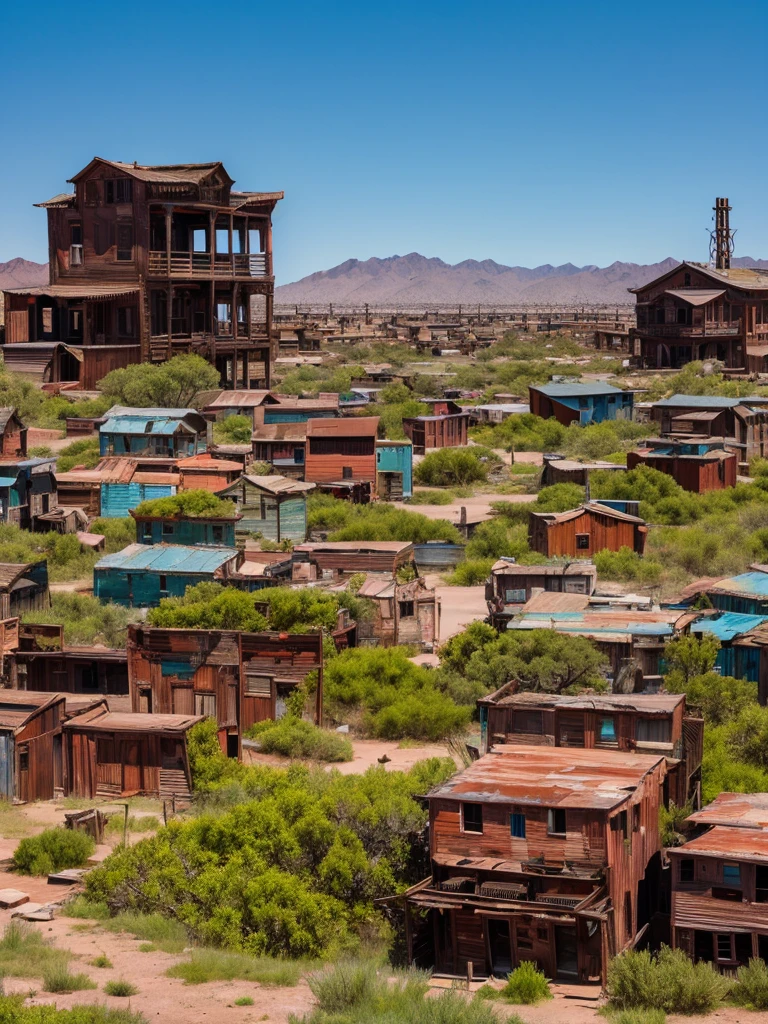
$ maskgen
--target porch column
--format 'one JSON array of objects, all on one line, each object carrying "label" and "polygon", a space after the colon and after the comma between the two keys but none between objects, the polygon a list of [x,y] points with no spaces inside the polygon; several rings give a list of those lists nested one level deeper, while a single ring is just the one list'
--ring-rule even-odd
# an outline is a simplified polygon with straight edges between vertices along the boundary
[{"label": "porch column", "polygon": [[233,213],[229,213],[228,232],[228,238],[231,270],[234,276],[235,271],[235,261],[233,247],[233,221],[234,217]]},{"label": "porch column", "polygon": [[166,258],[166,272],[170,280],[171,270],[172,238],[172,207],[166,204],[165,211]]},{"label": "porch column", "polygon": [[264,250],[266,255],[265,260],[266,265],[265,270],[266,276],[272,276],[272,230],[271,217],[269,217],[266,222],[264,246]]},{"label": "porch column", "polygon": [[168,359],[171,355],[172,323],[173,313],[173,301],[174,289],[169,279],[167,290],[167,308],[166,313],[168,344]]}]

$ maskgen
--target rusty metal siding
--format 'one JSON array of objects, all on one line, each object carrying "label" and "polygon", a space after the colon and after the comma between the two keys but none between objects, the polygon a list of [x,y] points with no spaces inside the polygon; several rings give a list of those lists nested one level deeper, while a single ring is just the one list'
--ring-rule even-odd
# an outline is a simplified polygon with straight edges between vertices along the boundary
[{"label": "rusty metal siding", "polygon": [[[585,509],[582,515],[564,522],[549,523],[532,515],[529,520],[529,541],[532,549],[548,557],[565,556],[587,558],[602,550],[616,551],[625,546],[642,554],[648,527],[620,519],[614,519],[591,509]],[[577,547],[576,534],[588,536],[588,546],[583,548]]]}]

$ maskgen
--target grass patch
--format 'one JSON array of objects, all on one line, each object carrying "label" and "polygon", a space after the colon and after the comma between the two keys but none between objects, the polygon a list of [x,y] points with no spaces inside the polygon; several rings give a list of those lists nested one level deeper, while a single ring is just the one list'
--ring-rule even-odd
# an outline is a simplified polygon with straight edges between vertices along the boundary
[{"label": "grass patch", "polygon": [[43,977],[44,973],[56,969],[66,971],[71,956],[67,951],[55,948],[51,943],[45,940],[40,932],[30,926],[13,921],[5,928],[0,944],[0,976],[27,977]]},{"label": "grass patch", "polygon": [[168,953],[180,953],[189,943],[189,937],[186,928],[179,922],[163,917],[160,913],[138,914],[125,912],[102,922],[104,928],[113,932],[126,932],[153,944],[159,949]]},{"label": "grass patch", "polygon": [[136,986],[124,979],[118,979],[107,982],[104,986],[104,992],[108,995],[118,997],[129,997],[137,994],[139,990]]},{"label": "grass patch", "polygon": [[43,876],[62,869],[83,867],[94,851],[96,845],[94,839],[86,833],[60,828],[47,829],[38,835],[21,840],[13,855],[13,866],[19,873],[30,875]]},{"label": "grass patch", "polygon": [[84,896],[80,895],[66,905],[62,909],[62,914],[67,917],[99,921],[103,921],[109,918],[109,911],[106,904],[89,900]]},{"label": "grass patch", "polygon": [[146,1024],[146,1018],[143,1014],[125,1009],[111,1009],[104,1006],[92,1004],[85,1005],[77,1004],[68,1009],[59,1009],[51,1005],[25,1006],[25,995],[16,995],[4,996],[0,995],[0,1020],[9,1024],[66,1024]]},{"label": "grass patch", "polygon": [[234,1006],[250,1006],[254,1005],[254,1001],[252,997],[248,996],[244,996],[234,1000]]},{"label": "grass patch", "polygon": [[267,957],[255,957],[213,949],[200,949],[193,952],[189,960],[174,965],[167,970],[167,976],[181,979],[188,985],[202,984],[212,981],[229,981],[236,980],[256,982],[264,986],[279,987],[295,986],[305,972],[311,968],[311,964],[297,960],[291,961]]},{"label": "grass patch", "polygon": [[509,976],[506,984],[500,993],[501,998],[508,1002],[516,1004],[533,1005],[539,1002],[553,998],[545,975],[537,969],[534,963],[524,960]]},{"label": "grass patch", "polygon": [[598,1011],[610,1021],[610,1024],[666,1024],[666,1016],[663,1010],[659,1009],[628,1009],[615,1011],[605,1007]]},{"label": "grass patch", "polygon": [[30,834],[36,826],[35,822],[30,819],[19,809],[3,798],[0,802],[0,836],[7,839],[21,838]]},{"label": "grass patch", "polygon": [[261,751],[280,755],[291,758],[303,758],[327,762],[340,762],[351,761],[353,757],[353,746],[348,738],[287,714],[278,721],[264,721],[253,726],[245,733],[248,737],[259,741]]},{"label": "grass patch", "polygon": [[451,504],[453,500],[453,496],[450,491],[441,490],[415,489],[412,494],[409,503],[415,505],[426,505],[441,506]]},{"label": "grass patch", "polygon": [[142,942],[138,947],[139,952],[145,953],[154,951],[158,948],[152,943],[148,942]]},{"label": "grass patch", "polygon": [[[152,815],[142,815],[140,816],[129,814],[127,825],[127,829],[129,833],[141,833],[145,832],[156,831],[161,825],[160,819]],[[118,813],[109,817],[106,827],[107,834],[122,835],[125,825],[125,816]]]},{"label": "grass patch", "polygon": [[64,994],[76,991],[98,988],[86,973],[71,973],[66,965],[55,965],[43,971],[43,990],[50,993]]},{"label": "grass patch", "polygon": [[114,967],[112,963],[106,955],[102,954],[89,961],[90,966],[106,969]]}]

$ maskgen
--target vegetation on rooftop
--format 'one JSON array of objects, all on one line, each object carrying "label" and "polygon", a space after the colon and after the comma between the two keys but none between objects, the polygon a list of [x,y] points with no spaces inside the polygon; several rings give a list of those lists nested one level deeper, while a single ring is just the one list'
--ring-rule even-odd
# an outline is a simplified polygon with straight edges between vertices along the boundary
[{"label": "vegetation on rooftop", "polygon": [[251,442],[253,431],[253,423],[251,417],[245,415],[235,414],[215,423],[213,429],[214,442],[222,444],[243,444]]},{"label": "vegetation on rooftop", "polygon": [[81,646],[101,646],[114,649],[123,649],[126,645],[128,625],[141,620],[140,610],[123,607],[111,602],[105,603],[91,596],[59,591],[51,594],[51,608],[22,612],[21,623],[38,624],[58,624],[64,626],[64,641],[66,645]]},{"label": "vegetation on rooftop", "polygon": [[432,540],[440,540],[458,544],[462,543],[462,538],[455,526],[447,520],[433,520],[419,513],[400,509],[387,502],[378,502],[366,505],[360,505],[322,494],[310,494],[307,503],[308,530],[328,530],[328,539],[332,541],[352,541],[356,540],[383,541],[395,540],[422,543]]},{"label": "vegetation on rooftop", "polygon": [[232,501],[221,499],[205,489],[181,490],[175,495],[142,501],[133,511],[139,517],[174,518],[215,518],[230,519],[236,515],[236,507]]}]

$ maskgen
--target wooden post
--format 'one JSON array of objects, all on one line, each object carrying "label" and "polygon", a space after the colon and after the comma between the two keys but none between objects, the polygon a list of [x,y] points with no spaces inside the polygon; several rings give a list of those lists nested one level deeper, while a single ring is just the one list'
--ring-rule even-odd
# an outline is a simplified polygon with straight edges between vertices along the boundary
[{"label": "wooden post", "polygon": [[468,992],[473,982],[473,962],[469,959],[466,966],[467,988]]},{"label": "wooden post", "polygon": [[165,222],[166,244],[166,272],[169,279],[171,272],[172,246],[172,207],[168,205],[165,208]]},{"label": "wooden post", "polygon": [[124,806],[124,817],[123,840],[123,844],[127,849],[128,822],[129,810],[129,806],[127,801]]},{"label": "wooden post", "polygon": [[230,259],[230,265],[232,274],[235,275],[235,263],[233,245],[233,223],[234,217],[233,213],[229,213],[228,230],[228,243]]},{"label": "wooden post", "polygon": [[167,291],[167,317],[168,353],[167,358],[170,358],[172,354],[172,332],[173,302],[174,290],[169,277]]}]

